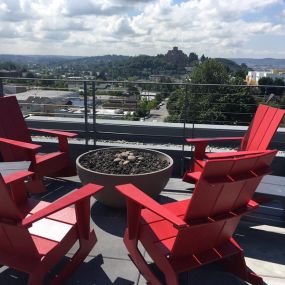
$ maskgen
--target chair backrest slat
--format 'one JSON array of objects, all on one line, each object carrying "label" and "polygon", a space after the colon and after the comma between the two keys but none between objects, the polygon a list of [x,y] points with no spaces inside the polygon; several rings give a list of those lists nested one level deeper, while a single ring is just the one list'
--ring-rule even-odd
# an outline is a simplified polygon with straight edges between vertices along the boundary
[{"label": "chair backrest slat", "polygon": [[271,142],[274,135],[277,129],[285,114],[285,110],[280,109],[260,104],[257,109],[256,113],[247,131],[241,144],[240,150],[266,150]]},{"label": "chair backrest slat", "polygon": [[[31,142],[31,137],[17,100],[16,96],[8,96],[4,97],[0,97],[0,137],[26,142]],[[4,161],[10,161],[23,160],[27,157],[25,151],[2,144],[0,144],[0,148],[2,157],[3,157]]]},{"label": "chair backrest slat", "polygon": [[200,254],[207,250],[217,247],[227,240],[230,239],[238,224],[242,214],[248,212],[248,205],[256,188],[264,175],[269,173],[270,169],[270,165],[276,154],[276,150],[269,150],[262,153],[240,157],[206,161],[206,162],[196,186],[183,219],[189,224],[188,228],[179,230],[169,257],[173,258],[191,254]]}]

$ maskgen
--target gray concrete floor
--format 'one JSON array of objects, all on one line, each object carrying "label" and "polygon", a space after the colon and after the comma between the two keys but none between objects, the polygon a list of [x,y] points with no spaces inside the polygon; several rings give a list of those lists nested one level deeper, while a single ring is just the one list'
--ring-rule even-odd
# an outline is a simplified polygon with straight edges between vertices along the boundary
[{"label": "gray concrete floor", "polygon": [[[72,285],[78,284],[87,285],[91,284],[98,285],[142,285],[147,284],[145,280],[140,274],[130,259],[122,239],[124,231],[126,227],[126,211],[112,209],[104,206],[92,198],[91,201],[91,227],[94,228],[98,239],[97,243],[84,262],[74,273],[65,284]],[[253,217],[248,217],[241,222],[235,234],[236,239],[244,249],[248,267],[253,271],[263,277],[265,284],[272,285],[281,285],[285,284],[285,233],[284,222],[281,217],[282,213],[277,202],[274,202],[268,206],[259,210]],[[215,284],[219,285],[244,284],[248,284],[229,274],[218,270],[213,265],[187,273],[181,274],[181,285],[209,285]],[[50,192],[37,198],[51,202],[80,186],[77,176],[67,180],[48,180]],[[164,192],[160,195],[159,200],[161,203],[188,198],[191,194],[191,185],[183,182],[179,179],[171,179],[167,185]],[[0,269],[0,284],[26,284],[27,276],[21,272],[2,266]],[[75,249],[72,249],[67,256],[71,256]],[[271,214],[270,219],[266,218],[269,211]],[[149,259],[144,250],[142,249],[143,254]]]}]

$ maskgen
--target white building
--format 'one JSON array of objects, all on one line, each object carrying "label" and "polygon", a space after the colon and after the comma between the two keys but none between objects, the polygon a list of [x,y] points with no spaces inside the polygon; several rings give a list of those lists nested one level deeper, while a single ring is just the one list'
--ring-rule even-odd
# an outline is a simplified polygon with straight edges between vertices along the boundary
[{"label": "white building", "polygon": [[140,94],[140,96],[141,100],[146,99],[148,101],[154,100],[157,94],[156,92],[144,91],[143,90]]},{"label": "white building", "polygon": [[258,85],[258,81],[263,77],[268,77],[274,79],[280,78],[281,79],[285,80],[285,72],[280,71],[276,70],[272,70],[268,71],[249,71],[247,76],[246,79],[248,85]]},{"label": "white building", "polygon": [[[21,107],[23,113],[53,113],[64,105],[72,105],[74,100],[79,98],[79,93],[77,92],[68,91],[48,90],[33,89],[25,92],[14,94],[16,97]],[[13,94],[8,94],[11,95]]]}]

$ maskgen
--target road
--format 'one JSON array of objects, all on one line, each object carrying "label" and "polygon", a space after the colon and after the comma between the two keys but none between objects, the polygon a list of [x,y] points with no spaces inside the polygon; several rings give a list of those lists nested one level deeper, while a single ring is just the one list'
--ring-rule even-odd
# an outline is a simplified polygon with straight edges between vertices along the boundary
[{"label": "road", "polygon": [[161,105],[159,109],[154,109],[150,111],[150,117],[146,119],[145,120],[145,121],[152,122],[163,122],[166,117],[168,116],[168,112],[166,106],[166,101],[162,101],[162,107]]}]

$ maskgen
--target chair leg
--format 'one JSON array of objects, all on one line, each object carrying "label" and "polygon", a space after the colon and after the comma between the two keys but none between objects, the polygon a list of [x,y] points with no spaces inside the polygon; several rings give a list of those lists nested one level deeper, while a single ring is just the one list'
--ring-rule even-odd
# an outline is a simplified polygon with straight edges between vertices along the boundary
[{"label": "chair leg", "polygon": [[150,268],[149,267],[144,258],[138,249],[136,240],[132,240],[128,239],[128,235],[127,230],[126,230],[124,238],[124,242],[130,254],[132,260],[140,272],[148,282],[152,285],[162,285],[162,284],[154,274]]},{"label": "chair leg", "polygon": [[148,250],[148,252],[151,257],[154,261],[157,266],[163,273],[165,277],[167,285],[179,285],[178,275],[177,274],[169,262],[168,258],[164,256],[158,248],[154,245],[152,240],[148,240],[148,238],[144,238],[144,245]]},{"label": "chair leg", "polygon": [[80,239],[80,247],[70,260],[56,277],[52,280],[51,285],[59,285],[64,284],[64,282],[75,270],[85,259],[96,243],[97,239],[94,231],[90,233],[90,236],[88,240],[84,239]]},{"label": "chair leg", "polygon": [[32,273],[30,273],[27,285],[35,285],[44,284],[44,278],[47,272],[43,271],[38,270],[40,271],[36,271]]},{"label": "chair leg", "polygon": [[179,283],[177,275],[172,269],[171,271],[165,272],[165,276],[167,284],[168,285],[179,285]]},{"label": "chair leg", "polygon": [[247,281],[251,284],[256,285],[263,285],[264,283],[262,278],[254,273],[255,272],[248,272],[248,277]]},{"label": "chair leg", "polygon": [[70,163],[71,164],[66,167],[48,176],[53,177],[68,177],[77,175],[77,172],[75,166]]},{"label": "chair leg", "polygon": [[250,272],[246,265],[245,260],[243,253],[244,252],[240,252],[225,260],[224,264],[228,271],[230,271],[230,272],[253,285],[263,285],[264,283],[262,278],[254,273],[255,272]]},{"label": "chair leg", "polygon": [[43,182],[43,179],[37,177],[33,179],[25,184],[26,186],[27,191],[33,194],[42,193],[46,192],[47,190]]},{"label": "chair leg", "polygon": [[[149,234],[142,232],[141,236],[143,241],[143,245],[148,249],[148,252],[151,257],[160,270],[164,273],[167,285],[179,285],[178,277],[176,273],[173,269],[168,260],[158,249],[153,243],[152,239],[151,239]],[[149,267],[145,260],[138,249],[136,240],[132,240],[128,239],[128,231],[126,230],[124,238],[125,245],[130,253],[133,260],[136,265],[140,271],[147,281],[151,283],[151,285],[162,285],[162,284],[155,275]]]}]

